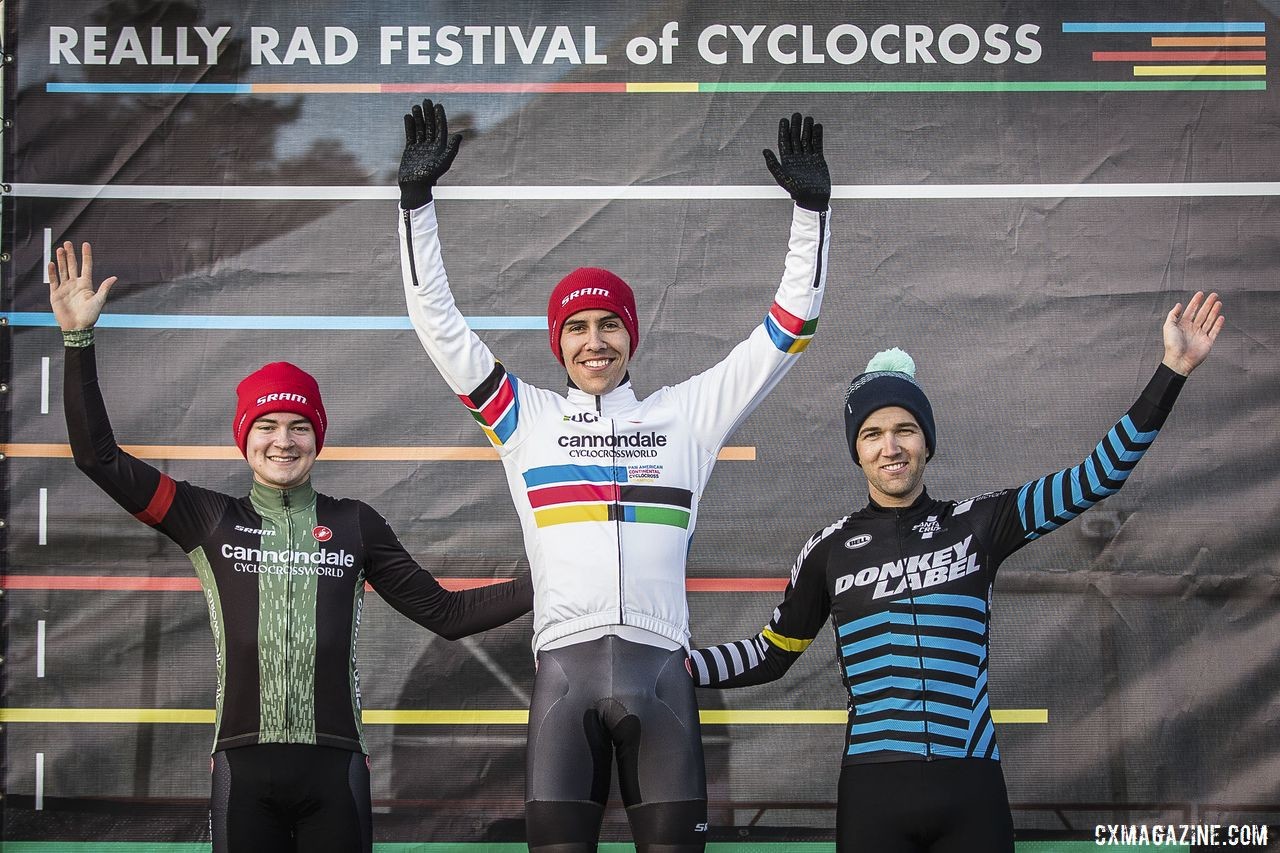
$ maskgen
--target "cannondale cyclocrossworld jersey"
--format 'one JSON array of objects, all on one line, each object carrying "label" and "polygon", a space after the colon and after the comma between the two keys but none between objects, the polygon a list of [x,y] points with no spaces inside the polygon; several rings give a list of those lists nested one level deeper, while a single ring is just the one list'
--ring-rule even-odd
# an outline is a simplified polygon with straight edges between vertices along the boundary
[{"label": "cannondale cyclocrossworld jersey", "polygon": [[467,325],[452,297],[442,258],[433,201],[415,210],[402,210],[399,226],[403,280],[410,318],[422,344],[448,384],[474,416],[501,459],[520,520],[535,587],[534,651],[573,633],[616,626],[634,627],[688,648],[688,621],[685,587],[686,556],[697,519],[698,503],[724,442],[789,369],[813,336],[823,295],[829,234],[827,214],[794,207],[784,271],[772,306],[760,324],[723,361],[695,377],[639,400],[628,381],[601,397],[573,389],[565,396],[527,384],[507,370]]},{"label": "cannondale cyclocrossworld jersey", "polygon": [[64,393],[69,438],[77,465],[119,505],[175,542],[193,563],[204,594],[215,641],[217,669],[215,751],[260,743],[314,744],[364,752],[359,681],[355,655],[366,581],[397,611],[450,640],[500,625],[530,611],[532,592],[529,578],[458,592],[447,591],[405,551],[385,519],[363,502],[320,495],[307,483],[284,491],[254,482],[249,496],[237,498],[179,481],[128,454],[116,444],[97,381],[95,347],[67,348]]}]

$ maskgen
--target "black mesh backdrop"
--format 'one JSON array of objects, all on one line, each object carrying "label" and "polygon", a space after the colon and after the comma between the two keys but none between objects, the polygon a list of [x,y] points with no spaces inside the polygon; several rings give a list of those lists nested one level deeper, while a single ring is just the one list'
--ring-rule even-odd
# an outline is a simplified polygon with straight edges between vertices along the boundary
[{"label": "black mesh backdrop", "polygon": [[[1277,471],[1274,421],[1280,396],[1276,160],[1280,122],[1267,44],[1266,74],[1194,78],[1262,82],[1263,89],[1137,91],[936,91],[945,82],[1134,81],[1131,65],[1093,61],[1093,52],[1147,50],[1148,36],[1064,34],[1063,22],[1258,21],[1272,40],[1276,13],[1262,3],[877,3],[844,9],[813,5],[388,3],[7,3],[5,173],[4,331],[5,710],[212,708],[213,658],[205,607],[197,591],[59,588],[59,578],[192,578],[183,554],[112,504],[48,445],[63,445],[60,337],[45,323],[44,238],[94,241],[100,273],[122,276],[107,312],[126,315],[402,317],[394,199],[359,198],[360,188],[393,186],[402,112],[419,94],[320,92],[187,94],[50,91],[50,83],[830,83],[930,83],[934,91],[437,93],[467,136],[439,206],[446,261],[461,309],[470,316],[540,316],[551,285],[575,265],[608,265],[636,287],[644,339],[631,372],[642,395],[710,366],[762,319],[781,269],[790,207],[784,199],[734,198],[724,188],[770,184],[759,150],[774,144],[778,117],[800,109],[823,120],[835,183],[828,292],[817,337],[792,373],[729,442],[755,448],[756,460],[721,462],[704,497],[688,564],[691,578],[783,579],[804,539],[866,498],[846,453],[839,411],[843,387],[875,351],[897,344],[913,352],[937,414],[939,449],[926,478],[934,495],[959,498],[1021,482],[1079,461],[1139,393],[1159,358],[1162,314],[1197,288],[1221,292],[1229,322],[1211,358],[1191,380],[1163,433],[1121,494],[1006,563],[995,593],[991,692],[996,709],[1048,709],[1048,723],[999,724],[997,732],[1021,837],[1129,820],[1275,822],[1280,805]],[[227,447],[235,382],[261,363],[287,358],[317,374],[325,391],[331,447],[483,446],[483,439],[407,330],[231,330],[100,328],[99,367],[117,435],[123,444]],[[6,840],[200,840],[207,831],[209,724],[108,722],[7,722],[4,726]],[[520,840],[523,726],[369,724],[378,838],[387,841]],[[506,577],[526,569],[517,520],[497,462],[325,461],[314,470],[319,490],[373,503],[430,571],[449,578]],[[830,840],[842,730],[840,724],[704,726],[716,839]],[[528,620],[457,644],[426,635],[371,595],[363,622],[360,656],[365,707],[376,710],[523,710],[532,684]],[[713,25],[811,25],[819,40],[837,24],[943,27],[1036,24],[1037,61],[779,64],[759,40],[751,65],[737,51],[721,66],[699,57],[697,35]],[[379,64],[379,26],[533,26],[593,27],[606,64],[494,63]],[[124,28],[225,26],[227,50],[214,66],[50,65],[51,27],[105,27],[106,58]],[[839,710],[845,703],[827,633],[780,684],[700,697],[707,710]],[[251,65],[251,26],[276,27],[283,52],[295,27],[346,26],[360,38],[359,56],[343,66]],[[703,644],[752,635],[769,618],[777,592],[691,592],[693,642]],[[709,187],[691,199],[448,198],[448,187]],[[564,383],[540,330],[481,333],[513,373],[545,387]],[[238,459],[158,461],[169,475],[234,494],[248,489],[248,472]],[[176,198],[70,198],[35,185],[189,187]],[[670,65],[628,63],[627,40],[657,34],[675,20],[681,37]],[[1020,198],[998,189],[1029,184],[1113,187],[1092,199],[1072,189]],[[298,200],[298,186],[351,186],[350,195]],[[243,199],[245,186],[280,187],[280,198]],[[606,837],[628,837],[618,809],[606,819]],[[992,185],[936,199],[922,189]],[[191,197],[221,185],[227,200]]]}]

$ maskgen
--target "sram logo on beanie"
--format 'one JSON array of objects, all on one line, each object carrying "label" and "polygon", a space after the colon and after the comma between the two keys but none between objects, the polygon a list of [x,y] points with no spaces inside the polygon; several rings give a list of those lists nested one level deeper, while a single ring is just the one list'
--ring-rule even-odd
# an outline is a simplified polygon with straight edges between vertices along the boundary
[{"label": "sram logo on beanie", "polygon": [[295,402],[307,405],[308,401],[306,395],[287,393],[271,393],[258,398],[254,405],[260,406],[273,401],[282,401]]},{"label": "sram logo on beanie", "polygon": [[584,310],[599,309],[610,310],[618,315],[630,338],[630,355],[634,355],[639,339],[634,294],[625,281],[615,274],[602,268],[584,267],[575,270],[560,281],[553,290],[548,301],[548,329],[551,348],[557,359],[563,363],[560,345],[561,330],[565,321],[574,314]]},{"label": "sram logo on beanie", "polygon": [[611,291],[606,288],[594,287],[588,287],[575,290],[563,298],[560,303],[562,307],[567,306],[572,301],[581,297],[596,296],[612,299]]},{"label": "sram logo on beanie", "polygon": [[315,432],[317,452],[322,448],[327,427],[327,418],[317,383],[311,375],[288,362],[274,362],[266,365],[244,378],[237,387],[237,407],[232,429],[238,447],[244,455],[250,427],[257,418],[275,412],[287,412],[301,415],[310,421]]}]

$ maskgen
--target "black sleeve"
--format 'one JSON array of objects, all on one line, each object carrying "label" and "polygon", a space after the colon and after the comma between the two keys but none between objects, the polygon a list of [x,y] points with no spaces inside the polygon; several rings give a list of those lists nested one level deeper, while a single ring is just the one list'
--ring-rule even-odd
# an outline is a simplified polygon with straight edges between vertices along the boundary
[{"label": "black sleeve", "polygon": [[1031,541],[1063,525],[1121,488],[1136,465],[1154,441],[1187,378],[1161,364],[1137,400],[1094,448],[1088,457],[1078,465],[1029,481],[1017,489],[1001,494],[993,508],[993,551],[1001,560]]},{"label": "black sleeve", "polygon": [[842,525],[837,523],[811,538],[797,557],[781,603],[775,610],[769,623],[760,633],[750,638],[690,651],[697,685],[701,687],[730,688],[763,684],[780,678],[812,642],[830,614],[830,599],[826,584],[826,568],[831,534]]},{"label": "black sleeve", "polygon": [[98,383],[95,346],[65,347],[64,407],[69,439],[76,466],[117,503],[136,518],[159,530],[188,552],[201,544],[233,499],[228,496],[178,481],[127,453],[117,445]]},{"label": "black sleeve", "polygon": [[531,576],[527,573],[511,581],[460,591],[450,591],[443,588],[430,572],[422,568],[406,551],[384,518],[367,505],[360,504],[360,521],[368,558],[366,576],[373,587],[393,608],[418,624],[447,639],[454,640],[499,626],[520,617],[532,609],[533,595]]}]

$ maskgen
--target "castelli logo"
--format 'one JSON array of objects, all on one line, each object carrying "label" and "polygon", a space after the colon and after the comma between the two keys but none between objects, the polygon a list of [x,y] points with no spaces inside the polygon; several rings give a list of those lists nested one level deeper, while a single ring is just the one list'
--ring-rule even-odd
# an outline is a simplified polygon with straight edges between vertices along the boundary
[{"label": "castelli logo", "polygon": [[325,542],[331,539],[333,535],[332,530],[325,526],[321,525],[313,528],[312,535],[319,542]]}]

